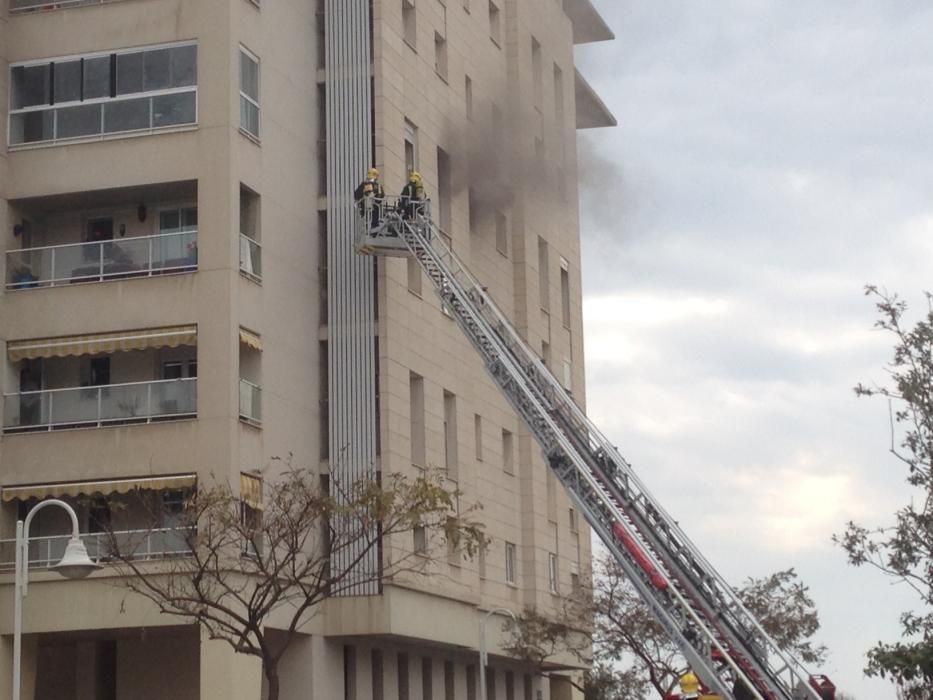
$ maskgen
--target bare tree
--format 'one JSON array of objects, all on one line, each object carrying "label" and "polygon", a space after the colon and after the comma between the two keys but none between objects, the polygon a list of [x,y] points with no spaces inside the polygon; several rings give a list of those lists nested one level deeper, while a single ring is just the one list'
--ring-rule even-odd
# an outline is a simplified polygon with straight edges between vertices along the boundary
[{"label": "bare tree", "polygon": [[[134,555],[139,545],[112,531],[110,541],[114,564],[124,576],[122,585],[155,603],[161,612],[195,621],[213,638],[227,642],[236,652],[261,658],[270,700],[277,700],[279,693],[279,664],[288,647],[326,598],[381,587],[382,583],[396,577],[422,574],[427,570],[435,551],[447,550],[446,541],[468,557],[486,543],[480,526],[470,519],[473,509],[458,513],[459,491],[448,489],[442,475],[430,473],[411,479],[395,474],[379,480],[360,480],[345,487],[333,481],[323,489],[318,474],[289,467],[281,476],[265,484],[261,510],[246,503],[225,483],[197,489],[187,500],[178,526],[164,536],[184,539],[184,555],[157,562],[143,562]],[[399,535],[417,532],[418,547],[396,546]]]}]

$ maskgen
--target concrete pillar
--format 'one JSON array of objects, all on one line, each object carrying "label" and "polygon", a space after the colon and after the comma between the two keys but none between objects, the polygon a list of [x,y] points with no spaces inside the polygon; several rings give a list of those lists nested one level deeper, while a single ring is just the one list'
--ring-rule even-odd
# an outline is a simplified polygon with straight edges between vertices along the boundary
[{"label": "concrete pillar", "polygon": [[262,664],[258,657],[235,653],[231,646],[223,641],[209,639],[202,629],[200,649],[200,700],[260,700],[262,685]]},{"label": "concrete pillar", "polygon": [[305,694],[302,700],[342,700],[345,696],[343,675],[343,645],[339,642],[328,640],[320,636],[311,637],[312,660],[312,671],[314,682],[309,693]]}]

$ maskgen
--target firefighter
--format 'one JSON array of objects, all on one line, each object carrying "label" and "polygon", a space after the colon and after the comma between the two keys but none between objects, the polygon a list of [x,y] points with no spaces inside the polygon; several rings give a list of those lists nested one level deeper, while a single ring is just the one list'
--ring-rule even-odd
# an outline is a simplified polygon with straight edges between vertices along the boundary
[{"label": "firefighter", "polygon": [[697,700],[700,696],[700,683],[698,677],[691,671],[689,670],[679,678],[679,682],[683,700]]},{"label": "firefighter", "polygon": [[407,219],[413,219],[416,214],[423,214],[423,204],[425,200],[423,181],[421,174],[416,171],[412,171],[409,176],[408,182],[403,189],[400,196],[400,205],[403,216]]},{"label": "firefighter", "polygon": [[380,175],[379,170],[373,167],[368,170],[365,178],[354,191],[354,199],[359,209],[361,215],[365,220],[369,220],[372,228],[378,227],[380,216],[379,210],[385,197],[384,190],[379,180]]}]

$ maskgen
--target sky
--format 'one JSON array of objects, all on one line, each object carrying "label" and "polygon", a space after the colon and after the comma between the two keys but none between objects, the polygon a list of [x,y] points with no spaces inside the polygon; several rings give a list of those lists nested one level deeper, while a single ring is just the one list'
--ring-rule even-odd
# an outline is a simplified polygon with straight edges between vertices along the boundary
[{"label": "sky", "polygon": [[897,615],[915,604],[912,593],[872,570],[851,568],[831,539],[850,520],[880,526],[909,498],[903,470],[889,453],[888,405],[853,395],[857,382],[883,382],[894,340],[871,327],[878,316],[862,288],[870,283],[895,291],[920,310],[933,264],[933,3],[906,0],[790,3],[780,0],[592,0],[616,35],[616,41],[577,47],[577,65],[618,119],[619,127],[580,132],[581,218],[588,411],[712,563],[734,584],[793,566],[811,590],[823,623],[817,638],[831,649],[829,661],[820,669],[857,700],[894,700],[892,685],[862,676],[865,652],[877,641],[898,639]]}]

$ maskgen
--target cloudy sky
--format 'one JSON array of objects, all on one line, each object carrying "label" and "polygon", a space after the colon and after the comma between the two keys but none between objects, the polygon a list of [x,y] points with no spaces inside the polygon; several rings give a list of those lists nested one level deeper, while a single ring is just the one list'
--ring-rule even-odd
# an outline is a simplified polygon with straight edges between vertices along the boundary
[{"label": "cloudy sky", "polygon": [[830,539],[849,519],[880,525],[907,496],[900,468],[888,455],[887,405],[853,397],[857,381],[883,380],[892,340],[871,329],[876,313],[861,291],[867,282],[898,291],[919,308],[933,280],[933,3],[907,0],[787,3],[780,0],[719,0],[704,3],[679,0],[593,0],[618,37],[616,41],[578,48],[578,65],[621,122],[619,128],[581,134],[585,312],[589,411],[720,571],[733,582],[794,566],[809,585],[823,617],[820,639],[830,647],[831,659],[822,670],[860,700],[894,700],[890,685],[861,677],[865,651],[877,640],[897,638],[897,613],[914,602],[909,593],[874,572],[852,569]]}]

